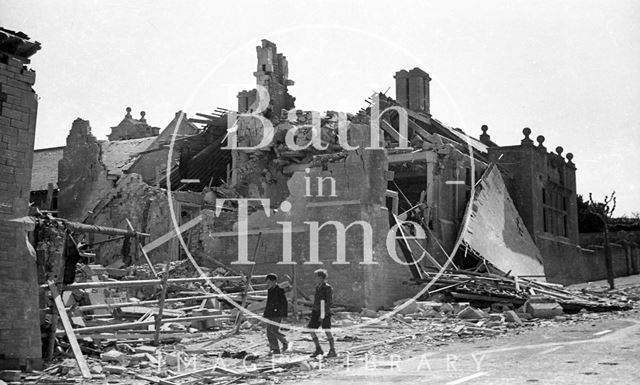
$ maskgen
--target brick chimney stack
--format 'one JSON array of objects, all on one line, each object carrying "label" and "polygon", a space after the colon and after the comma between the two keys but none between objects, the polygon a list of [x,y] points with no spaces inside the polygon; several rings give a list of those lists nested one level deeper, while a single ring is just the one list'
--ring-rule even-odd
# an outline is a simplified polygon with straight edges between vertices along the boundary
[{"label": "brick chimney stack", "polygon": [[429,83],[431,79],[428,73],[417,67],[411,70],[401,70],[397,72],[394,77],[396,80],[396,100],[401,106],[417,112],[422,112],[430,116],[430,98]]}]

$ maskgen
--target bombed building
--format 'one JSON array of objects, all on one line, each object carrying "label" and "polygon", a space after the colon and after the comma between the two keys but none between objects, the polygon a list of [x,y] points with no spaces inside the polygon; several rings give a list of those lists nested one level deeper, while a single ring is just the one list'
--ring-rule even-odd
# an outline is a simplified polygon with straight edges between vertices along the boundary
[{"label": "bombed building", "polygon": [[[3,219],[29,218],[11,223],[9,232],[2,232],[3,240],[19,255],[32,255],[26,268],[3,250],[5,286],[29,284],[29,310],[10,319],[36,319],[37,308],[52,307],[42,292],[49,289],[51,298],[63,298],[67,308],[105,311],[118,307],[140,317],[135,327],[153,325],[154,309],[138,314],[129,298],[153,297],[156,293],[129,291],[106,297],[102,289],[87,294],[89,303],[56,293],[55,285],[87,290],[120,283],[100,281],[89,269],[122,279],[128,266],[145,266],[145,285],[160,283],[159,263],[168,275],[171,262],[184,260],[201,271],[226,273],[206,278],[235,284],[227,287],[232,294],[244,289],[242,304],[249,296],[260,294],[256,284],[238,288],[237,282],[249,282],[273,272],[295,283],[294,296],[314,291],[313,270],[327,268],[335,293],[334,302],[343,309],[382,309],[419,292],[438,272],[450,271],[489,275],[526,280],[567,284],[606,277],[601,250],[579,247],[576,199],[576,168],[572,155],[559,146],[549,152],[543,137],[524,127],[520,144],[500,145],[491,140],[488,126],[478,127],[478,137],[438,121],[431,113],[430,75],[419,68],[395,72],[395,97],[378,92],[367,97],[367,104],[357,113],[296,110],[287,59],[271,41],[263,40],[257,48],[256,89],[239,91],[235,110],[221,108],[189,118],[182,110],[161,129],[150,124],[144,110],[135,119],[130,108],[104,141],[95,137],[88,119],[73,120],[64,146],[32,152],[35,104],[28,96],[15,108],[13,89],[3,87],[2,120],[17,130],[28,130],[29,146],[16,150],[25,160],[21,165],[9,156],[5,163],[25,176],[19,192],[7,190],[16,205],[2,207]],[[19,52],[8,53],[0,75],[19,78],[22,93],[32,97],[33,73],[22,67],[37,47],[20,35]],[[637,273],[640,257],[636,246],[621,248],[615,255],[618,275]],[[18,360],[40,360],[37,321],[22,333],[35,340],[32,351],[17,352]],[[218,302],[214,309],[199,309],[188,320],[195,322],[225,317]],[[112,330],[109,324],[94,326],[75,324],[77,333]],[[196,299],[219,298],[199,286]],[[200,282],[203,277],[188,277],[171,282]],[[13,330],[12,321],[3,318],[3,330]],[[186,316],[183,311],[168,311],[175,319]]]},{"label": "bombed building", "polygon": [[[274,271],[285,274],[307,275],[321,264],[330,270],[336,282],[350,282],[338,291],[339,301],[349,305],[375,308],[404,297],[416,289],[405,282],[426,279],[422,269],[439,269],[443,266],[474,268],[565,283],[591,279],[603,272],[589,264],[600,264],[599,259],[578,247],[576,196],[576,167],[571,153],[563,154],[562,146],[548,152],[542,134],[533,139],[531,129],[524,128],[520,144],[501,146],[491,140],[488,126],[482,126],[477,139],[432,117],[430,106],[430,75],[418,68],[395,73],[395,98],[379,93],[368,98],[369,105],[357,113],[296,111],[286,57],[267,39],[257,46],[256,89],[238,92],[237,112],[222,108],[190,119],[180,112],[163,130],[148,125],[143,111],[139,119],[132,118],[130,107],[121,123],[113,127],[108,141],[98,141],[92,134],[89,122],[81,119],[74,121],[64,149],[52,149],[59,157],[57,180],[41,181],[31,190],[46,198],[45,187],[53,183],[59,217],[113,228],[133,227],[155,239],[173,231],[172,215],[182,230],[182,243],[177,239],[145,246],[152,262],[191,255],[202,265],[255,263],[256,272]],[[106,265],[122,257],[122,246],[96,235],[86,241],[95,244],[96,261]],[[403,222],[410,219],[419,225],[420,238]],[[575,272],[575,259],[583,260],[583,271]]]}]

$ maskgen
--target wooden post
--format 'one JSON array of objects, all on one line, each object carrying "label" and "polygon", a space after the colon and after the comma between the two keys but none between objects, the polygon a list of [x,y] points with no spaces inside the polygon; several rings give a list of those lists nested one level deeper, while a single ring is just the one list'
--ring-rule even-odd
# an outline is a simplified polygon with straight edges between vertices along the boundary
[{"label": "wooden post", "polygon": [[51,324],[48,337],[47,344],[47,348],[45,358],[46,361],[51,361],[53,358],[55,348],[57,324],[59,319],[57,310],[51,307]]},{"label": "wooden post", "polygon": [[604,231],[604,244],[605,258],[607,277],[608,284],[610,289],[612,290],[615,288],[615,284],[613,268],[613,263],[610,244],[608,226],[608,221],[603,219],[604,228],[603,233]]},{"label": "wooden post", "polygon": [[[245,278],[247,279],[244,292],[243,292],[241,305],[242,309],[246,307],[248,293],[251,289],[251,281],[254,270],[255,269],[257,252],[261,240],[262,232],[259,232],[258,237],[254,250],[253,257],[253,262],[254,262],[252,266],[249,275]],[[234,334],[238,334],[240,329],[240,328],[242,322],[243,314],[242,310],[238,309],[238,315],[236,319],[235,326]]]},{"label": "wooden post", "polygon": [[[147,263],[155,277],[159,277],[153,266],[148,256],[143,247],[138,240],[136,235],[135,239],[136,247],[138,247],[142,253]],[[131,231],[135,231],[134,228],[128,218],[126,218],[127,225]],[[137,256],[137,249],[136,251],[136,258]]]},{"label": "wooden post", "polygon": [[[170,263],[173,259],[173,246],[169,251],[168,256],[163,275],[162,279],[162,283],[161,296],[159,302],[159,306],[158,313],[155,317],[154,344],[155,346],[159,345],[160,337],[160,331],[162,323],[162,318],[165,300],[168,287],[168,280],[170,265]],[[171,245],[171,247],[175,242],[175,238]]]},{"label": "wooden post", "polygon": [[139,262],[139,249],[138,251],[139,245],[139,240],[137,236],[134,236],[132,240],[133,245],[132,246],[134,254],[133,255],[133,259],[135,262],[133,263],[138,264]]},{"label": "wooden post", "polygon": [[48,183],[47,195],[46,196],[45,209],[48,210],[53,210],[53,200],[54,188],[54,184],[52,183]]},{"label": "wooden post", "polygon": [[588,211],[599,217],[603,224],[604,247],[605,255],[605,264],[608,284],[611,290],[615,289],[615,284],[611,251],[609,237],[609,223],[614,211],[615,211],[617,204],[615,194],[614,190],[610,196],[605,196],[604,203],[595,203],[590,192],[589,195],[589,202]]},{"label": "wooden post", "polygon": [[161,296],[159,302],[159,306],[158,313],[155,317],[154,345],[158,346],[160,338],[160,331],[162,323],[162,318],[164,305],[168,286],[168,282],[167,281],[169,273],[169,264],[168,262],[164,272],[161,292]]},{"label": "wooden post", "polygon": [[63,302],[55,285],[54,281],[49,281],[48,284],[51,291],[51,294],[58,311],[59,316],[77,362],[83,377],[88,378],[92,377],[88,366],[78,343],[71,324],[65,309]]},{"label": "wooden post", "polygon": [[292,264],[292,275],[293,283],[292,281],[293,291],[292,297],[293,305],[293,310],[296,321],[300,320],[299,319],[298,307],[297,300],[297,273],[296,264]]}]

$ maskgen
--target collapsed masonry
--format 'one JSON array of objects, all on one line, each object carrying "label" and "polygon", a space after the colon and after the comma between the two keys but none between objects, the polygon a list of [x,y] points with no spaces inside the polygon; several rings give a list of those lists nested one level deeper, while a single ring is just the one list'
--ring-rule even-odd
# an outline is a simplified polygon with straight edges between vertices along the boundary
[{"label": "collapsed masonry", "polygon": [[[87,121],[75,120],[58,169],[58,214],[61,218],[116,228],[132,228],[151,235],[145,249],[154,263],[187,256],[173,235],[172,210],[183,229],[184,244],[202,266],[233,265],[242,254],[255,263],[255,274],[271,272],[299,276],[302,289],[310,293],[313,283],[306,279],[318,265],[305,263],[316,258],[329,270],[339,303],[354,307],[377,308],[414,293],[415,288],[402,283],[446,264],[458,240],[462,243],[449,263],[457,268],[533,277],[566,283],[582,278],[574,275],[572,258],[583,253],[578,244],[575,171],[571,153],[564,157],[559,146],[554,154],[547,152],[541,135],[534,146],[528,127],[519,146],[497,146],[483,125],[479,141],[432,118],[430,107],[429,74],[417,68],[395,73],[396,99],[378,93],[370,98],[368,107],[354,114],[294,110],[295,100],[289,93],[288,62],[272,43],[264,39],[257,49],[256,89],[238,93],[238,113],[220,108],[191,120],[181,113],[160,132],[147,124],[144,114],[136,121],[128,110],[122,123],[112,129],[109,142],[96,140]],[[123,256],[123,246],[95,233],[83,240],[96,255],[96,262],[106,265],[123,257],[142,264],[142,254]],[[246,245],[238,236],[240,207],[227,199],[250,198]],[[239,147],[257,146],[264,138],[263,123],[256,116],[269,121],[274,129],[273,139],[264,146],[252,150],[228,149],[228,134],[234,136]],[[401,220],[415,220],[426,234],[426,239],[410,239],[415,229],[397,226],[389,248],[387,234]],[[373,142],[371,126],[377,123],[381,150],[365,150]],[[178,131],[168,167],[169,142],[176,127]],[[340,134],[347,132],[347,144],[358,149],[346,150]],[[406,113],[407,133],[403,133],[401,107]],[[307,222],[328,223],[317,231]],[[583,258],[585,265],[595,264],[596,256]],[[314,140],[325,150],[307,146]],[[291,151],[291,142],[306,149]],[[474,203],[469,205],[473,184],[475,188]],[[295,265],[278,263],[289,257]],[[370,245],[363,234],[370,228]],[[345,263],[338,260],[344,249]],[[405,265],[420,259],[418,266]],[[247,264],[237,266],[249,272]],[[236,131],[228,131],[229,121]],[[166,189],[172,189],[170,201]]]},{"label": "collapsed masonry", "polygon": [[[65,146],[32,152],[37,102],[32,89],[36,75],[24,66],[40,45],[22,34],[0,29],[0,109],[2,129],[0,169],[10,183],[0,183],[1,295],[0,334],[0,368],[38,368],[42,358],[39,322],[51,315],[37,283],[50,288],[74,281],[77,261],[117,266],[180,259],[186,254],[176,239],[170,214],[175,211],[185,246],[204,269],[222,265],[249,273],[251,266],[231,264],[238,259],[238,204],[218,199],[249,198],[268,199],[267,208],[255,201],[249,208],[247,252],[254,264],[253,278],[270,271],[291,276],[301,292],[312,293],[311,271],[318,266],[303,263],[317,257],[329,271],[337,296],[335,302],[348,308],[377,308],[414,293],[415,286],[402,285],[404,281],[425,282],[453,255],[450,266],[464,271],[464,275],[449,271],[438,284],[461,284],[480,272],[536,277],[563,283],[604,278],[603,257],[577,246],[575,165],[559,146],[554,154],[547,152],[542,135],[535,146],[526,127],[520,145],[499,146],[492,142],[484,125],[478,141],[433,119],[430,110],[429,75],[419,69],[396,72],[396,98],[374,94],[368,107],[353,115],[329,111],[323,115],[300,110],[290,117],[287,111],[294,107],[286,58],[266,39],[258,48],[257,89],[238,94],[238,113],[253,112],[272,123],[275,133],[268,145],[254,151],[224,149],[230,116],[240,145],[256,145],[264,135],[255,118],[234,118],[235,112],[219,108],[192,120],[180,111],[163,131],[146,123],[146,115],[134,120],[130,108],[105,142],[93,137],[88,120],[75,120]],[[359,221],[370,226],[371,244],[366,244],[361,225],[346,228],[343,236],[329,225],[315,232],[306,222],[349,224]],[[295,128],[294,143],[303,146],[313,139],[315,123],[323,150],[290,151],[286,133]],[[494,275],[482,282],[455,289],[459,295],[475,295],[464,290],[493,295]],[[417,228],[400,226],[386,242],[389,230],[401,220],[415,220],[426,234],[426,239],[412,239]],[[640,256],[636,249],[626,254],[626,274],[637,272]],[[380,120],[371,117],[389,107],[402,107],[407,114],[407,132],[402,131],[403,117],[395,110],[384,112]],[[509,294],[521,300],[516,279],[500,276],[502,283],[516,288]],[[372,135],[378,134],[382,150],[368,151],[361,148],[371,144]],[[345,150],[339,133],[348,132],[348,144],[359,149]],[[267,90],[269,105],[260,106],[259,90]],[[98,298],[95,310],[114,305]],[[424,249],[430,253],[416,265],[400,265],[420,259]],[[118,268],[98,267],[98,271],[121,273]],[[16,220],[27,216],[29,200],[33,206],[31,219]],[[345,264],[335,264],[344,248]],[[278,264],[285,256],[298,264]],[[105,284],[85,282],[85,288]],[[381,131],[369,129],[376,122]],[[144,278],[154,277],[152,268]],[[378,264],[360,264],[367,259]],[[462,245],[452,254],[458,240]]]}]

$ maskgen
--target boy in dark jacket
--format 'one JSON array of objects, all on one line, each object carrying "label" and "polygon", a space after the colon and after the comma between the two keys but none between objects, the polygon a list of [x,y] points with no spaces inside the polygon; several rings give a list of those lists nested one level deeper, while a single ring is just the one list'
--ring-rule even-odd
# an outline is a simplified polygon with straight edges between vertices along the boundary
[{"label": "boy in dark jacket", "polygon": [[[321,325],[324,330],[331,348],[326,356],[329,358],[338,356],[335,351],[334,340],[331,331],[331,311],[333,292],[332,288],[326,281],[328,274],[325,269],[319,269],[314,272],[317,284],[314,297],[314,301],[312,309],[311,319],[307,327],[310,329],[318,329]],[[312,357],[324,354],[319,342],[319,340],[315,332],[311,331],[311,335],[315,346],[315,350]]]},{"label": "boy in dark jacket", "polygon": [[[269,342],[269,347],[272,354],[280,354],[288,349],[288,342],[285,336],[279,329],[278,325],[282,320],[282,318],[287,316],[288,308],[287,300],[284,289],[278,286],[277,282],[278,278],[276,274],[271,273],[266,276],[266,281],[268,285],[268,292],[266,305],[263,316],[275,324],[268,323],[266,327],[267,334],[267,338]],[[280,350],[279,343],[282,342],[282,350]]]}]

